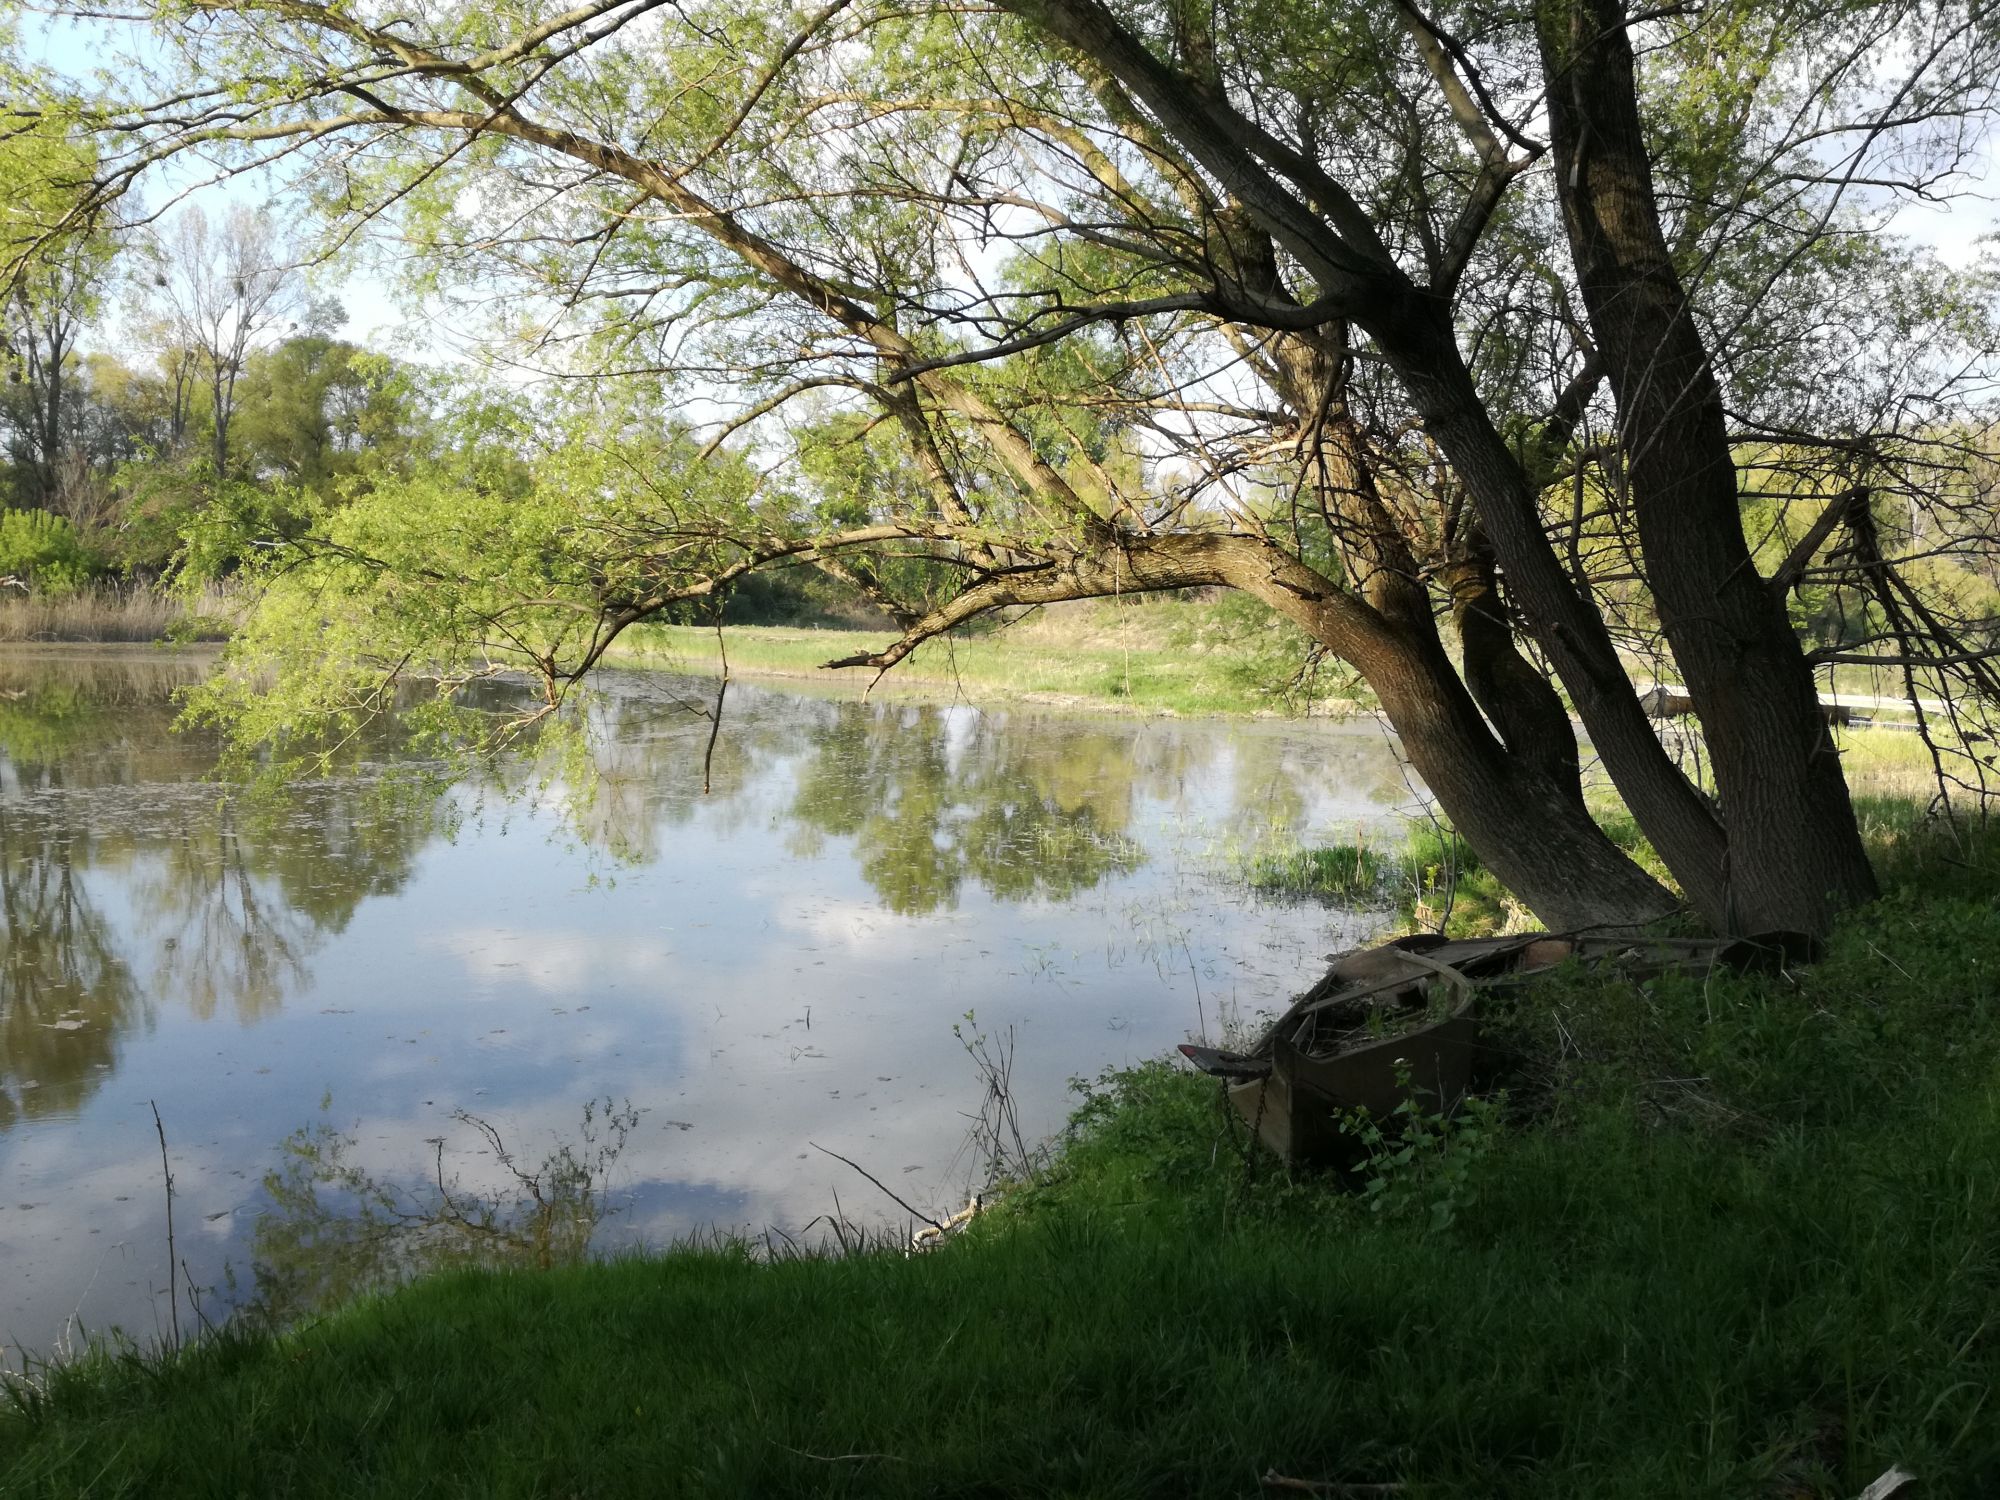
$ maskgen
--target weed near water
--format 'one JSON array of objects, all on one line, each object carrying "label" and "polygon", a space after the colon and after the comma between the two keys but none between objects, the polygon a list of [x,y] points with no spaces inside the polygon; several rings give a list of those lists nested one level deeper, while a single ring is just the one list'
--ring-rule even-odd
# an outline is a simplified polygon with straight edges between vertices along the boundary
[{"label": "weed near water", "polygon": [[214,586],[195,596],[173,593],[155,586],[99,584],[62,594],[15,595],[0,589],[0,643],[51,642],[126,643],[162,641],[171,638],[186,641],[218,641],[226,638],[242,615],[246,602]]},{"label": "weed near water", "polygon": [[1474,851],[1445,824],[1414,823],[1397,841],[1300,845],[1280,832],[1240,859],[1243,878],[1251,888],[1271,895],[1320,901],[1343,910],[1393,910],[1404,927],[1468,936],[1515,929],[1531,923],[1528,913],[1483,865]]}]

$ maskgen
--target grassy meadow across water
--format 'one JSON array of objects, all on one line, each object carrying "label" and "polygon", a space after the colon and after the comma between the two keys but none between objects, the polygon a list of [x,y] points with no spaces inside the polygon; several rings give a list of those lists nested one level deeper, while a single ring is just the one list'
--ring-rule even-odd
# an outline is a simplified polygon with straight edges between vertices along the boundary
[{"label": "grassy meadow across water", "polygon": [[[1372,705],[1372,694],[1340,663],[1309,658],[1304,638],[1262,606],[1231,594],[1215,598],[1160,596],[1070,604],[1031,612],[1011,622],[924,644],[883,678],[881,687],[1009,696],[1052,704],[1189,714],[1224,713],[1337,714]],[[888,647],[898,632],[886,623],[876,628],[728,625],[722,637],[730,669],[756,675],[805,678],[862,690],[878,675],[869,667],[825,671],[826,662]],[[694,626],[639,626],[629,633],[623,659],[660,662],[693,671],[719,671],[722,659],[714,629]]]}]

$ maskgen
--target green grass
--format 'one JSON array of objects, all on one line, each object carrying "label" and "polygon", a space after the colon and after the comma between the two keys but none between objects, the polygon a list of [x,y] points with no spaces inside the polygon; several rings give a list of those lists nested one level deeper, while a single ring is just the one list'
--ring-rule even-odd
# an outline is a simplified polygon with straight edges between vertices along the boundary
[{"label": "green grass", "polygon": [[1395,859],[1365,845],[1343,844],[1311,847],[1285,846],[1258,851],[1245,860],[1245,877],[1251,888],[1272,894],[1314,898],[1344,907],[1367,908],[1381,903],[1398,864]]},{"label": "green grass", "polygon": [[[1076,603],[1039,610],[1007,626],[970,631],[922,646],[884,678],[878,690],[948,690],[1179,714],[1335,712],[1373,702],[1351,673],[1335,664],[1301,675],[1308,652],[1303,636],[1253,601],[1229,594],[1214,600],[1170,597]],[[812,678],[857,691],[875,678],[874,669],[823,670],[827,661],[880,650],[894,640],[894,629],[850,630],[767,626],[730,626],[724,631],[730,669],[748,674]],[[715,632],[704,627],[652,626],[635,628],[626,656],[710,673],[720,665]]]},{"label": "green grass", "polygon": [[1209,1082],[1160,1063],[1108,1077],[1088,1093],[1052,1167],[939,1253],[757,1261],[739,1248],[706,1248],[546,1272],[450,1273],[277,1336],[231,1334],[168,1359],[98,1352],[28,1388],[0,1418],[0,1495],[461,1495],[1250,1496],[1266,1468],[1309,1479],[1402,1483],[1406,1497],[1850,1497],[1894,1462],[1943,1496],[2000,1493],[2000,836],[1944,832],[1881,806],[1867,810],[1892,895],[1847,922],[1823,963],[1790,980],[1666,978],[1638,986],[1568,972],[1491,1022],[1515,1058],[1504,1094],[1478,1116],[1429,1123],[1438,1148],[1401,1161],[1386,1149],[1358,1185],[1285,1172],[1244,1154]]}]

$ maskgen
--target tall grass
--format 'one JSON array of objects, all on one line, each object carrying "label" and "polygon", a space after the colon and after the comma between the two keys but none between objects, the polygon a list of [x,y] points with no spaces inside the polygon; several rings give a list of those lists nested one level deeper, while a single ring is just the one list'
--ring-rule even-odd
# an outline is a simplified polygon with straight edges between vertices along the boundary
[{"label": "tall grass", "polygon": [[61,595],[17,593],[0,589],[0,643],[42,642],[130,643],[177,639],[214,641],[227,638],[242,613],[242,601],[213,585],[192,601],[147,585],[98,584]]},{"label": "tall grass", "polygon": [[1245,877],[1252,888],[1274,894],[1318,899],[1342,907],[1363,909],[1382,904],[1395,866],[1394,859],[1363,845],[1343,844],[1311,847],[1284,846],[1257,851],[1245,860]]},{"label": "tall grass", "polygon": [[1466,936],[1521,930],[1534,926],[1532,915],[1481,862],[1475,851],[1447,826],[1434,822],[1413,824],[1400,840],[1375,845],[1340,843],[1302,847],[1283,835],[1241,858],[1241,872],[1248,886],[1267,894],[1320,901],[1340,909],[1393,911],[1404,928]]}]

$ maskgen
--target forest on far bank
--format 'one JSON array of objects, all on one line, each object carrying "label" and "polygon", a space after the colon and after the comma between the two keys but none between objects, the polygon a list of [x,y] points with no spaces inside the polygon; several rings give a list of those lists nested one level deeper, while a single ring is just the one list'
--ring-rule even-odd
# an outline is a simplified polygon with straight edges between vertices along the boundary
[{"label": "forest on far bank", "polygon": [[[318,289],[330,267],[274,230],[272,213],[235,202],[211,215],[197,204],[170,211],[150,226],[119,226],[65,247],[15,280],[0,312],[0,596],[65,599],[98,587],[168,588],[181,564],[195,560],[205,580],[229,579],[251,549],[305,536],[315,518],[387,482],[465,464],[468,483],[500,483],[523,495],[534,485],[537,451],[553,418],[533,389],[466,362],[401,358],[346,336],[348,316],[338,295]],[[730,621],[884,625],[889,618],[838,577],[800,572],[743,579],[722,610]]]}]

